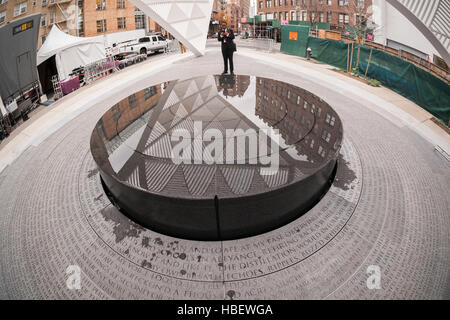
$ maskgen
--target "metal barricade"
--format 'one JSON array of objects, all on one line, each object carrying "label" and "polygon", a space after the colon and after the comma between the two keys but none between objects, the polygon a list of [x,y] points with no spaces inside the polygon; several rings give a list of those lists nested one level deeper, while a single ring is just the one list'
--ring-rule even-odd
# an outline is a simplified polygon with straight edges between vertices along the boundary
[{"label": "metal barricade", "polygon": [[180,52],[180,44],[178,40],[174,39],[173,40],[169,42],[167,47],[165,51],[165,53],[169,53]]},{"label": "metal barricade", "polygon": [[274,41],[273,39],[265,38],[256,38],[252,41],[254,41],[253,45],[255,49],[264,51],[270,53],[273,51]]},{"label": "metal barricade", "polygon": [[63,95],[59,79],[58,75],[53,75],[51,79],[53,87],[54,92],[54,96],[53,96],[55,101],[63,97]]},{"label": "metal barricade", "polygon": [[90,64],[85,66],[84,69],[85,74],[83,79],[86,84],[88,84],[94,81],[118,70],[116,66],[116,62],[112,56],[94,62]]}]

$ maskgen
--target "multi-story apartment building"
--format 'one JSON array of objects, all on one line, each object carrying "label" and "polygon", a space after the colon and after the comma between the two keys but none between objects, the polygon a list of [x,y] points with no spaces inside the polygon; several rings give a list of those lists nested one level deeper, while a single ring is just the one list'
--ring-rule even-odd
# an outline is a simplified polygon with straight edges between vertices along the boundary
[{"label": "multi-story apartment building", "polygon": [[215,0],[213,3],[213,13],[225,12],[226,16],[230,18],[230,28],[237,31],[239,29],[240,21],[241,17],[245,17],[249,15],[250,0]]},{"label": "multi-story apartment building", "polygon": [[41,18],[38,43],[38,48],[41,46],[52,27],[55,23],[61,30],[73,35],[78,35],[80,31],[79,27],[83,28],[83,0],[0,0],[0,26],[16,19],[18,19],[31,14],[39,13],[41,14]]},{"label": "multi-story apartment building", "polygon": [[246,17],[249,16],[250,6],[250,0],[237,0],[241,9],[241,13],[242,17]]},{"label": "multi-story apartment building", "polygon": [[257,0],[257,14],[272,14],[274,20],[293,20],[319,22],[328,22],[332,26],[356,25],[360,15],[366,12],[368,7],[372,5],[372,0]]},{"label": "multi-story apartment building", "polygon": [[230,23],[229,27],[234,30],[237,31],[239,27],[241,15],[241,9],[239,5],[235,3],[231,2],[226,4],[225,11],[226,15],[230,18]]},{"label": "multi-story apartment building", "polygon": [[84,0],[84,36],[94,36],[103,34],[129,30],[135,30],[135,7],[129,2],[125,0]]},{"label": "multi-story apartment building", "polygon": [[[45,40],[53,25],[57,25],[60,29],[69,34],[77,36],[93,36],[122,31],[132,30],[136,30],[136,21],[142,21],[141,16],[135,16],[135,8],[133,4],[127,0],[0,0],[0,27],[10,21],[32,14],[41,13],[41,18],[38,43],[38,50]],[[150,21],[146,21],[145,15],[143,20],[149,24],[147,29],[152,31]],[[158,28],[153,24],[154,29]]]},{"label": "multi-story apartment building", "polygon": [[[276,121],[274,128],[278,129],[286,144],[293,145],[300,154],[308,155],[307,162],[303,163],[306,169],[310,164],[313,168],[315,163],[320,162],[330,153],[335,153],[341,143],[342,132],[342,128],[339,124],[337,113],[323,100],[317,96],[301,88],[288,84],[265,78],[256,78],[256,115],[266,122],[270,123],[277,119],[286,119],[280,122]],[[304,151],[308,148],[308,152]]]}]

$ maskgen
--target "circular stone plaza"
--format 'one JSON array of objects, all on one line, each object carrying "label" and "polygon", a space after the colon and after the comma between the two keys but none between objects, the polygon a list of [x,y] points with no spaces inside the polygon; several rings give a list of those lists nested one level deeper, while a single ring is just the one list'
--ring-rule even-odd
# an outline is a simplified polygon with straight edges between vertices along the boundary
[{"label": "circular stone plaza", "polygon": [[[280,53],[267,53],[239,45],[234,57],[236,75],[222,76],[222,57],[216,40],[207,44],[205,56],[195,57],[192,53],[156,56],[75,91],[35,114],[0,145],[0,299],[401,299],[450,299],[450,135],[430,120],[432,116],[414,103],[384,87],[374,87],[335,71],[331,66]],[[173,152],[181,133],[190,133],[186,145],[192,147],[186,154]],[[232,129],[250,145],[229,147],[227,131]],[[79,289],[72,290],[69,280],[75,271],[81,275]],[[213,144],[216,148],[209,153],[201,152]],[[277,141],[276,149],[269,144]]]}]

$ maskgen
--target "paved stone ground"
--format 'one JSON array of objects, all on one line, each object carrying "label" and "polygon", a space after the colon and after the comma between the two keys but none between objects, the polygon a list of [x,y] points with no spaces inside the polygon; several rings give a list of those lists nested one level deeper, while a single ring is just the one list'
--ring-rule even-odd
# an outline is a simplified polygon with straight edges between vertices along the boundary
[{"label": "paved stone ground", "polygon": [[[181,240],[156,233],[138,226],[119,213],[111,204],[101,188],[98,172],[89,150],[90,134],[100,116],[117,101],[135,91],[163,81],[221,72],[221,54],[213,48],[202,58],[187,57],[169,65],[155,75],[150,64],[141,67],[148,68],[148,76],[135,83],[125,83],[121,93],[100,96],[86,92],[85,100],[95,95],[96,102],[43,141],[30,147],[0,173],[0,299],[101,299],[124,298],[173,299],[340,299],[412,299],[450,299],[450,165],[435,151],[433,146],[394,117],[379,111],[376,103],[362,98],[360,94],[330,90],[329,83],[312,81],[310,74],[280,67],[244,52],[235,56],[236,72],[281,80],[300,86],[322,97],[339,113],[344,125],[344,142],[335,183],[317,206],[297,220],[283,227],[265,234],[240,240],[221,242],[205,242]],[[80,290],[68,290],[66,268],[70,265],[79,265],[82,271]],[[375,264],[381,268],[381,289],[367,289],[367,267]]]}]

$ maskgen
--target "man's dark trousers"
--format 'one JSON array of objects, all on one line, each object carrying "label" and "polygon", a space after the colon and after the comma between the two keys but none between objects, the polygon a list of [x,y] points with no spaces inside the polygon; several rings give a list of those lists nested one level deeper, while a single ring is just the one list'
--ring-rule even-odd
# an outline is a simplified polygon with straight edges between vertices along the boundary
[{"label": "man's dark trousers", "polygon": [[234,69],[233,62],[233,56],[234,50],[231,48],[223,48],[222,46],[222,53],[224,61],[224,72],[228,72],[228,61],[229,63],[230,67],[230,71],[232,74]]}]

